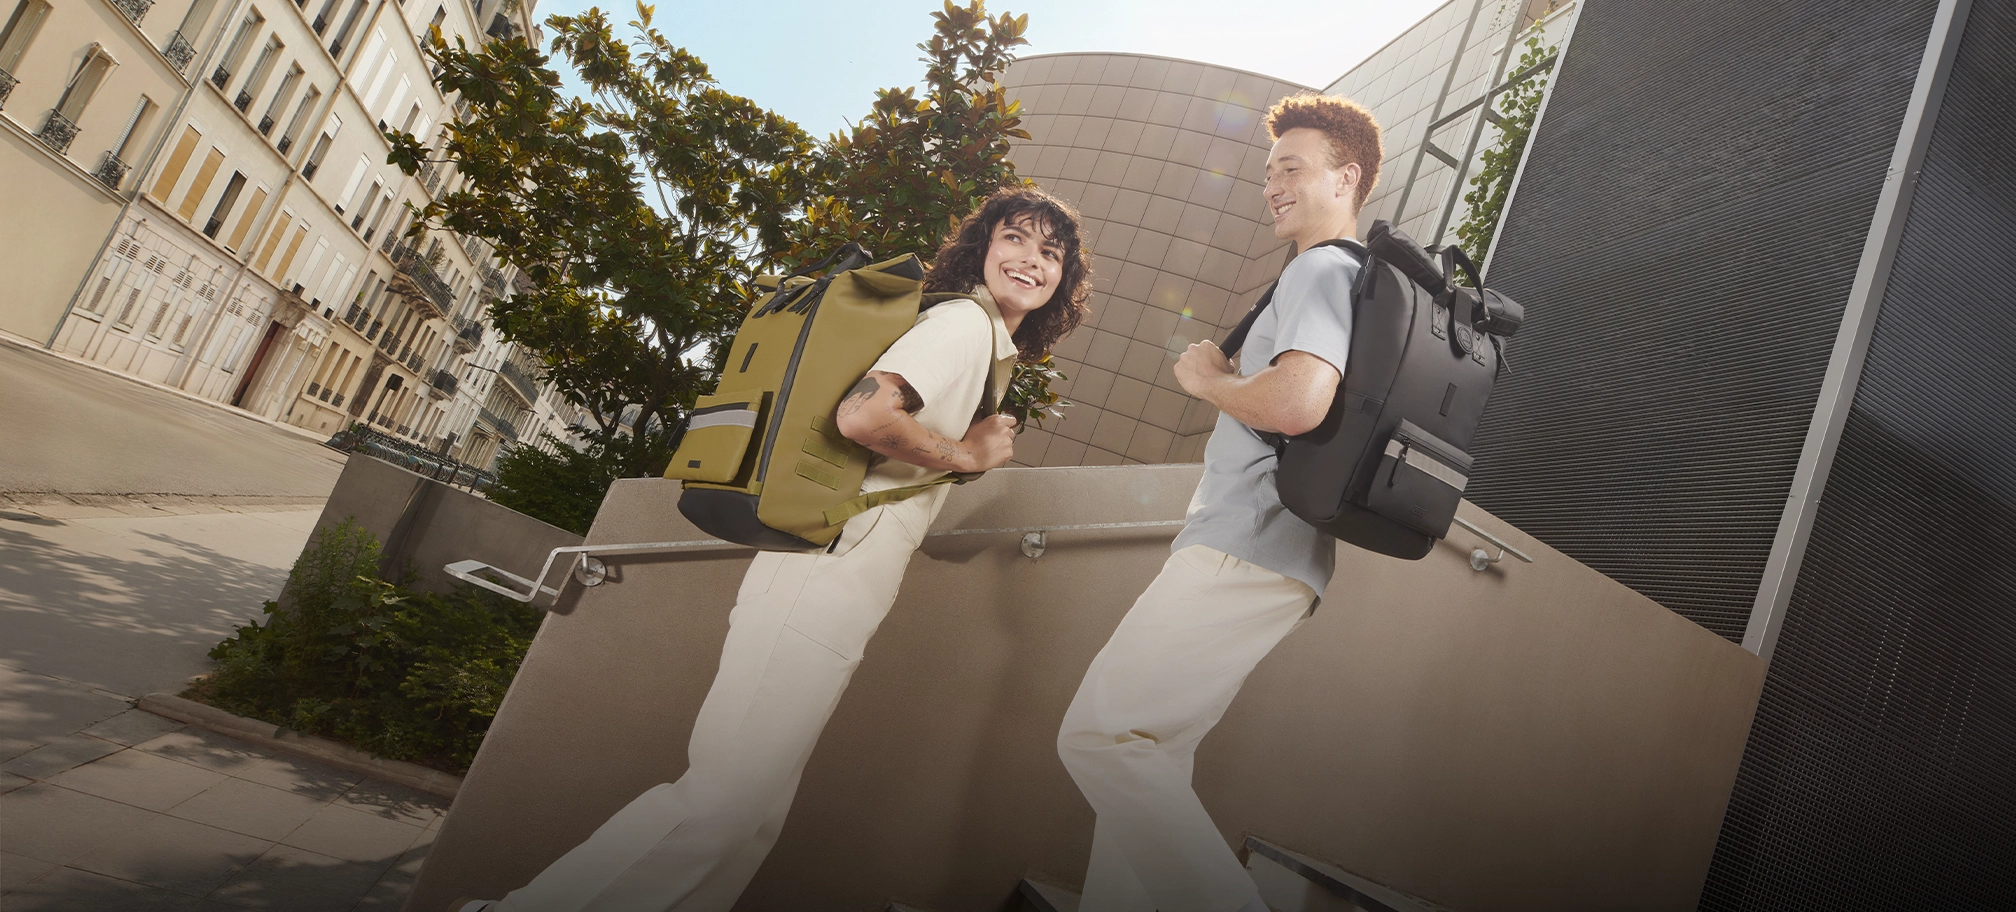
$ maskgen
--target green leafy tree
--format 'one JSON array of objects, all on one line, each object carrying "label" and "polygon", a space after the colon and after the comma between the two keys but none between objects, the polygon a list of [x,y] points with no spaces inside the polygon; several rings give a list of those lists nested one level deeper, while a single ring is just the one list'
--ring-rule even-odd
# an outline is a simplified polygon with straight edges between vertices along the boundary
[{"label": "green leafy tree", "polygon": [[1545,92],[1550,71],[1543,64],[1555,55],[1555,46],[1544,46],[1537,32],[1525,42],[1525,49],[1515,68],[1516,73],[1539,67],[1538,71],[1500,94],[1495,103],[1502,120],[1498,124],[1498,139],[1481,154],[1480,168],[1472,178],[1464,199],[1469,214],[1456,231],[1458,242],[1481,264],[1488,254]]},{"label": "green leafy tree", "polygon": [[[618,456],[600,442],[591,440],[578,449],[549,434],[544,437],[548,448],[521,445],[513,446],[497,460],[497,482],[485,493],[492,502],[581,535],[586,535],[610,485],[622,475],[623,466]],[[664,457],[653,453],[654,462]]]},{"label": "green leafy tree", "polygon": [[798,125],[718,87],[703,63],[652,27],[653,7],[640,3],[628,37],[620,39],[602,10],[548,18],[553,48],[592,91],[592,99],[565,98],[550,58],[519,38],[450,48],[435,30],[428,41],[442,91],[458,95],[467,115],[448,125],[445,143],[437,153],[410,135],[396,134],[392,161],[411,175],[430,162],[454,163],[465,183],[427,206],[413,231],[441,228],[487,240],[531,281],[532,289],[491,306],[490,317],[502,337],[540,353],[545,373],[562,395],[586,409],[596,425],[587,434],[627,476],[659,471],[687,407],[713,384],[718,343],[738,324],[754,275],[773,269],[797,214],[816,198],[816,144]]}]

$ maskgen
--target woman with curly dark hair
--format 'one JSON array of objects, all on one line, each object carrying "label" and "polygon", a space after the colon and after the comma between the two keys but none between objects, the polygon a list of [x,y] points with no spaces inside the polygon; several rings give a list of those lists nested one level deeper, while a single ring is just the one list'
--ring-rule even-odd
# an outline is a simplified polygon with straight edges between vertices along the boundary
[{"label": "woman with curly dark hair", "polygon": [[[934,485],[906,499],[880,504],[850,519],[830,549],[811,552],[758,552],[738,592],[717,674],[693,724],[686,771],[677,781],[649,788],[524,887],[497,901],[456,901],[450,912],[595,912],[646,909],[682,912],[728,912],[779,836],[800,775],[867,644],[894,601],[908,562],[944,502],[949,485]],[[975,412],[985,402],[1000,403],[1014,360],[1036,361],[1083,319],[1090,275],[1075,211],[1037,189],[1002,188],[962,222],[941,248],[924,282],[927,290],[956,294],[925,310],[840,403],[832,420],[842,434],[877,454],[861,487],[864,493],[926,484],[951,472],[979,472],[1005,464],[1012,457],[1016,418]]]},{"label": "woman with curly dark hair", "polygon": [[939,250],[925,278],[924,291],[961,293],[986,285],[983,274],[996,232],[1004,226],[1015,225],[1057,246],[1062,272],[1045,305],[1026,316],[1013,332],[1021,362],[1036,362],[1081,323],[1087,311],[1085,301],[1090,295],[1090,259],[1079,238],[1079,216],[1070,206],[1031,186],[999,189],[978,209],[966,217]]}]

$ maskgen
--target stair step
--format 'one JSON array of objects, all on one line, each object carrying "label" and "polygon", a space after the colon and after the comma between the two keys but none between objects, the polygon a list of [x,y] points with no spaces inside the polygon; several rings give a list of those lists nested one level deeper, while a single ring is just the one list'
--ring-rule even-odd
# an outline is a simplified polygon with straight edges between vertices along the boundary
[{"label": "stair step", "polygon": [[[1290,871],[1334,896],[1354,904],[1365,912],[1454,912],[1448,908],[1353,874],[1333,864],[1315,859],[1248,835],[1245,845],[1249,853],[1249,870],[1256,862],[1272,865]],[[1291,907],[1289,899],[1278,900],[1263,889],[1263,900],[1285,910],[1292,908],[1309,912],[1341,907],[1304,904]]]},{"label": "stair step", "polygon": [[1039,912],[1078,912],[1080,895],[1060,887],[1024,878],[1019,882],[1018,891],[1026,906]]}]

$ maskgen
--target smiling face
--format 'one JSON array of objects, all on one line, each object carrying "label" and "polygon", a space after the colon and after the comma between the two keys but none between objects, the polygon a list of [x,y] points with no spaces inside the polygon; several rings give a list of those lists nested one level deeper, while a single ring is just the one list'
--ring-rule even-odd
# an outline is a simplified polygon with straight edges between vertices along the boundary
[{"label": "smiling face", "polygon": [[1321,241],[1354,235],[1357,211],[1356,192],[1360,169],[1356,162],[1337,167],[1331,146],[1321,131],[1297,127],[1281,135],[1275,142],[1266,166],[1265,202],[1274,223],[1274,236],[1295,241],[1302,251]]},{"label": "smiling face", "polygon": [[993,228],[983,269],[984,285],[993,297],[1000,313],[1012,333],[1023,317],[1049,303],[1063,275],[1063,246],[1047,236],[1043,226],[1033,215],[1023,214],[1005,219]]}]

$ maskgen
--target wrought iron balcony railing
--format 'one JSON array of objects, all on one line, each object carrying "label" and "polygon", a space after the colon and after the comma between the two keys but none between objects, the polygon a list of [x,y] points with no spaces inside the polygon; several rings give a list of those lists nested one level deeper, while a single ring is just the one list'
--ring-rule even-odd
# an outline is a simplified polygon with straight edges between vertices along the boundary
[{"label": "wrought iron balcony railing", "polygon": [[5,102],[13,89],[18,85],[18,80],[10,73],[5,70],[0,70],[0,107],[4,107]]},{"label": "wrought iron balcony railing", "polygon": [[110,0],[111,4],[123,14],[127,16],[136,26],[140,24],[144,16],[154,4],[154,0]]},{"label": "wrought iron balcony railing", "polygon": [[518,431],[514,423],[493,412],[486,408],[479,407],[479,417],[491,426],[506,438],[514,441],[518,439]]},{"label": "wrought iron balcony railing", "polygon": [[284,156],[289,150],[293,144],[294,140],[292,136],[284,136],[278,142],[276,146],[277,151]]},{"label": "wrought iron balcony railing", "polygon": [[192,43],[179,30],[171,34],[167,44],[162,50],[162,54],[174,67],[178,74],[185,72],[196,53]]},{"label": "wrought iron balcony railing", "polygon": [[418,353],[408,356],[405,362],[408,369],[419,375],[422,370],[423,360]]},{"label": "wrought iron balcony railing", "polygon": [[309,161],[302,166],[301,173],[303,179],[312,181],[316,173],[319,169],[319,162]]},{"label": "wrought iron balcony railing", "polygon": [[206,236],[214,239],[222,228],[223,220],[217,217],[211,217],[206,223],[203,232]]},{"label": "wrought iron balcony railing", "polygon": [[270,133],[275,124],[275,122],[270,114],[262,116],[258,126],[258,131],[263,135],[270,136]]},{"label": "wrought iron balcony railing", "polygon": [[457,329],[453,342],[455,348],[458,352],[465,353],[473,351],[480,345],[483,333],[483,326],[468,318],[457,315],[453,322]]},{"label": "wrought iron balcony railing", "polygon": [[79,127],[58,111],[51,110],[44,125],[37,135],[48,146],[59,154],[66,154],[68,149],[80,131]]},{"label": "wrought iron balcony railing", "polygon": [[365,339],[369,341],[376,338],[378,334],[383,327],[383,322],[379,320],[373,320],[369,329],[364,335]]},{"label": "wrought iron balcony railing", "polygon": [[341,407],[345,400],[345,395],[341,393],[338,393],[330,400],[333,407]]},{"label": "wrought iron balcony railing", "polygon": [[446,282],[441,279],[434,269],[426,260],[408,248],[394,258],[396,265],[413,283],[423,296],[436,310],[436,317],[446,316],[453,308],[453,292]]},{"label": "wrought iron balcony railing", "polygon": [[313,30],[318,37],[322,35],[325,31],[327,26],[327,21],[325,17],[321,15],[317,15],[313,20],[311,26]]},{"label": "wrought iron balcony railing", "polygon": [[316,397],[322,388],[318,382],[311,381],[307,388],[306,395],[312,398]]},{"label": "wrought iron balcony railing", "polygon": [[454,395],[458,386],[458,378],[452,373],[446,370],[437,369],[429,376],[430,388],[440,394],[435,398],[446,398]]},{"label": "wrought iron balcony railing", "polygon": [[130,165],[119,158],[113,152],[107,151],[104,155],[104,159],[98,168],[93,172],[93,176],[110,189],[117,191],[130,169]]},{"label": "wrought iron balcony railing", "polygon": [[220,92],[224,89],[230,80],[231,72],[221,65],[215,69],[211,78],[212,83]]},{"label": "wrought iron balcony railing", "polygon": [[249,91],[241,90],[236,97],[234,101],[234,106],[242,113],[247,111],[253,99]]},{"label": "wrought iron balcony railing", "polygon": [[512,389],[521,396],[527,405],[531,405],[536,399],[536,385],[528,374],[514,363],[507,361],[500,365],[497,372],[505,378]]}]

